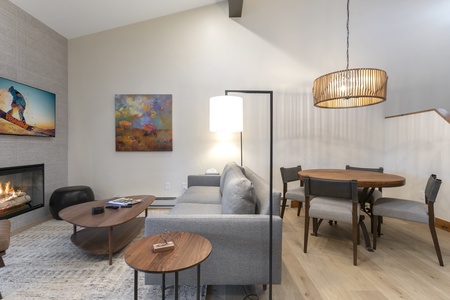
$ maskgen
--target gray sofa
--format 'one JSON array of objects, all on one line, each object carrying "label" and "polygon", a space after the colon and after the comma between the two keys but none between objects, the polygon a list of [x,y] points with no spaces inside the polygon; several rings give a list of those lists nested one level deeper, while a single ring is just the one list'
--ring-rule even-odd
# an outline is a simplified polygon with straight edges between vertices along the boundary
[{"label": "gray sofa", "polygon": [[[207,260],[201,264],[201,283],[205,285],[238,285],[269,284],[269,215],[270,209],[269,186],[262,178],[246,167],[241,167],[234,163],[228,163],[225,167],[221,176],[213,175],[188,175],[188,188],[178,199],[177,203],[167,215],[150,214],[145,221],[145,236],[162,233],[166,230],[171,232],[184,231],[196,233],[205,237],[211,242],[213,248],[211,254]],[[281,284],[282,224],[282,220],[279,216],[280,192],[273,190],[273,243],[272,284]],[[192,268],[179,273],[179,284],[196,285],[196,268]],[[146,274],[146,284],[161,285],[161,274]],[[171,284],[174,280],[173,274],[166,274],[166,284]]]}]

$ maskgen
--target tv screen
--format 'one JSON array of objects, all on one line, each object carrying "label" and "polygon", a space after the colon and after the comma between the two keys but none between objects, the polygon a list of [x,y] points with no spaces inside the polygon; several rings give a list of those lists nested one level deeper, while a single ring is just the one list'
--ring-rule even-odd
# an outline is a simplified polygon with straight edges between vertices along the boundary
[{"label": "tv screen", "polygon": [[56,99],[55,94],[23,84],[4,78],[0,77],[0,134],[4,134],[30,136],[34,136],[55,137]]}]

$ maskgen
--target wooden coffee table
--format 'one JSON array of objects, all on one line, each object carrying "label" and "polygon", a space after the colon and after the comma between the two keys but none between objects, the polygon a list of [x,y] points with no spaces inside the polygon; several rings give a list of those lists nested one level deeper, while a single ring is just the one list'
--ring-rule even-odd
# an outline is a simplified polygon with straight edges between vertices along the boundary
[{"label": "wooden coffee table", "polygon": [[[105,206],[110,199],[102,200],[97,200],[79,204],[65,208],[59,212],[59,216],[64,220],[74,225],[71,241],[78,247],[91,253],[102,255],[109,254],[109,264],[112,265],[112,255],[125,247],[128,243],[132,241],[140,231],[144,223],[144,217],[136,218],[145,210],[147,217],[147,210],[150,204],[155,200],[155,196],[151,195],[138,195],[127,197],[128,198],[141,199],[141,202],[130,207],[123,207],[116,209],[110,209],[106,208],[104,213],[93,215],[92,208]],[[77,226],[86,228],[77,232]]]},{"label": "wooden coffee table", "polygon": [[178,299],[178,272],[182,270],[197,266],[197,299],[200,299],[200,264],[209,257],[212,250],[212,244],[205,238],[196,234],[188,232],[170,232],[171,238],[175,245],[175,249],[156,253],[152,252],[152,247],[154,244],[164,242],[159,234],[146,237],[130,245],[125,251],[124,258],[127,264],[134,269],[134,299],[137,299],[138,291],[138,271],[149,273],[158,273],[162,274],[162,299],[165,300],[165,273],[175,273],[175,299]]}]

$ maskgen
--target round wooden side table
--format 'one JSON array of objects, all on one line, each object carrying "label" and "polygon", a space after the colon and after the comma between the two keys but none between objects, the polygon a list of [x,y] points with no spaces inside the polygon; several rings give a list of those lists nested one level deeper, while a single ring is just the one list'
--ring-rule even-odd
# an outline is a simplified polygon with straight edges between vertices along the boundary
[{"label": "round wooden side table", "polygon": [[165,273],[175,273],[175,299],[178,299],[178,272],[182,270],[197,266],[197,299],[200,299],[200,264],[209,257],[212,250],[212,244],[205,238],[196,234],[188,232],[170,232],[171,241],[174,241],[175,249],[156,253],[152,251],[152,246],[158,243],[165,242],[159,234],[150,236],[143,238],[132,244],[126,250],[124,256],[125,261],[130,267],[134,269],[134,299],[138,299],[138,271],[149,273],[157,273],[162,274],[162,299],[165,300]]}]

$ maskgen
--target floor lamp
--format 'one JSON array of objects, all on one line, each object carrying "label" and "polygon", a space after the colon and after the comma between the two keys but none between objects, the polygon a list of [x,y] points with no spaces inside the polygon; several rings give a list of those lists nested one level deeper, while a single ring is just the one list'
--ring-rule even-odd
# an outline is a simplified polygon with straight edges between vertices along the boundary
[{"label": "floor lamp", "polygon": [[[225,97],[220,100],[223,102],[228,100],[232,101],[236,101],[237,97],[229,96],[230,93],[258,94],[265,94],[269,95],[270,103],[270,137],[269,180],[269,198],[270,202],[269,229],[269,299],[272,299],[272,281],[273,251],[273,197],[272,199],[273,191],[273,91],[255,90],[225,90]],[[242,136],[242,127],[235,126],[241,130],[236,130],[233,132],[240,132],[241,160],[241,166],[243,166]],[[233,112],[228,113],[228,115],[243,115],[243,111],[239,112],[238,110]],[[221,116],[225,115],[224,110],[223,110]],[[213,98],[217,97],[213,97],[210,104],[212,105]],[[242,125],[235,121],[237,125]]]},{"label": "floor lamp", "polygon": [[210,131],[213,132],[225,133],[229,133],[240,132],[240,154],[241,166],[243,166],[242,145],[243,117],[243,100],[241,97],[233,96],[217,96],[210,98]]}]

